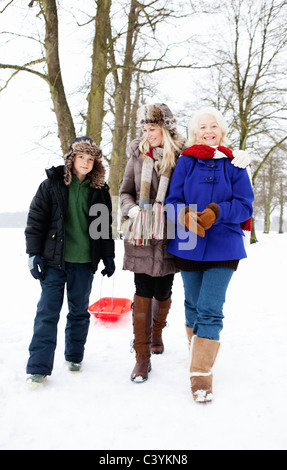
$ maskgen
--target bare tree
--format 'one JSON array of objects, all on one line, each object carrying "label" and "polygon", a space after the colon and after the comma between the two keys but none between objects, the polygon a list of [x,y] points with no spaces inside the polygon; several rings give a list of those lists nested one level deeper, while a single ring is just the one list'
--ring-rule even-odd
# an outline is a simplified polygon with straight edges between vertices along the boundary
[{"label": "bare tree", "polygon": [[[175,2],[166,0],[158,1],[150,0],[143,3],[136,0],[130,0],[125,4],[129,11],[126,31],[115,34],[110,29],[110,42],[109,61],[114,83],[113,101],[114,123],[112,149],[110,163],[110,174],[109,183],[112,195],[117,195],[124,173],[127,161],[127,144],[135,136],[135,124],[136,110],[140,103],[140,92],[144,87],[145,77],[159,71],[177,68],[189,68],[196,65],[189,60],[184,62],[181,57],[176,61],[170,59],[169,53],[178,43],[163,45],[158,30],[159,26],[169,20],[190,15],[194,11],[189,9],[187,13],[182,12],[178,15]],[[124,51],[124,57],[118,60],[117,49],[121,43]],[[113,37],[118,37],[121,41],[115,41]]]},{"label": "bare tree", "polygon": [[279,222],[278,231],[280,234],[284,233],[284,215],[287,202],[287,164],[285,156],[286,156],[287,147],[283,145],[283,148],[276,152],[278,161],[279,162],[276,177],[277,181],[276,196],[277,203],[277,207],[279,211]]},{"label": "bare tree", "polygon": [[[44,46],[45,54],[39,58],[22,65],[0,64],[0,69],[9,69],[14,71],[7,81],[5,86],[20,72],[27,72],[35,75],[42,79],[49,85],[50,93],[53,104],[53,108],[56,116],[58,128],[58,133],[63,153],[66,153],[70,142],[74,139],[76,134],[72,117],[66,96],[62,78],[59,56],[58,21],[58,17],[56,0],[32,0],[29,5],[31,9],[37,2],[38,14],[43,15],[45,22],[45,33]],[[47,70],[39,71],[36,66],[42,63],[46,65]]]},{"label": "bare tree", "polygon": [[271,225],[271,216],[274,211],[278,205],[279,202],[277,197],[279,188],[280,161],[276,157],[274,153],[268,160],[262,170],[259,174],[257,179],[256,192],[255,190],[256,203],[260,208],[263,213],[264,217],[264,233],[269,233]]},{"label": "bare tree", "polygon": [[[93,22],[95,26],[94,40],[87,39],[88,48],[93,44],[90,81],[88,88],[87,109],[80,113],[86,121],[87,133],[100,144],[102,137],[102,126],[105,115],[111,108],[113,113],[111,158],[107,158],[110,168],[110,181],[112,194],[117,194],[127,159],[126,152],[129,130],[134,129],[135,113],[139,103],[141,83],[143,74],[149,75],[159,70],[180,67],[190,67],[190,59],[184,63],[181,58],[176,61],[169,60],[168,55],[171,45],[161,48],[157,32],[158,25],[168,20],[184,16],[183,8],[178,14],[173,6],[173,0],[147,0],[140,2],[136,0],[126,0],[122,2],[115,0],[98,0],[94,2],[95,14],[88,19],[86,24]],[[0,68],[13,71],[2,88],[3,90],[19,72],[28,72],[36,75],[48,84],[57,121],[58,134],[64,154],[70,142],[75,136],[75,126],[68,103],[62,77],[62,71],[59,56],[59,43],[58,30],[59,26],[58,11],[62,4],[57,5],[56,0],[32,0],[29,4],[30,10],[35,11],[37,18],[45,20],[42,22],[45,39],[34,35],[32,29],[28,39],[39,42],[40,55],[24,64],[0,64]],[[107,109],[105,98],[108,94],[110,109]],[[8,2],[2,10],[6,10],[14,2]],[[13,35],[21,39],[21,33]],[[109,77],[113,78],[113,86]],[[192,12],[189,7],[188,15]]]},{"label": "bare tree", "polygon": [[97,12],[95,20],[95,34],[93,44],[92,66],[92,70],[90,88],[88,98],[87,127],[87,134],[100,145],[102,138],[102,129],[105,111],[106,78],[108,74],[108,54],[110,46],[109,41],[111,40],[110,33],[110,20],[111,0],[104,0],[102,1],[97,1]]},{"label": "bare tree", "polygon": [[[265,164],[275,151],[280,148],[287,140],[286,122],[287,116],[285,59],[287,50],[287,23],[281,19],[287,16],[287,0],[234,0],[233,2],[221,1],[218,10],[225,19],[222,23],[223,28],[231,32],[223,35],[220,43],[216,41],[217,49],[215,53],[220,66],[213,70],[214,86],[212,91],[216,90],[212,97],[208,92],[207,100],[220,108],[229,118],[234,147],[245,150],[247,147],[257,158],[252,165],[253,185],[256,186],[257,177]],[[252,241],[256,241],[255,229],[253,224]]]},{"label": "bare tree", "polygon": [[75,138],[76,134],[72,117],[66,96],[61,71],[59,53],[58,22],[58,18],[56,0],[40,0],[39,3],[41,10],[45,20],[45,40],[46,62],[48,71],[47,76],[49,86],[58,125],[58,133],[60,140],[63,153],[66,153],[69,147],[70,142]]},{"label": "bare tree", "polygon": [[279,234],[280,234],[284,233],[283,225],[284,219],[284,211],[286,206],[287,200],[287,178],[286,174],[281,173],[280,177],[279,178],[279,195],[278,193],[279,201],[279,208],[280,212],[279,217],[279,228],[278,230]]}]

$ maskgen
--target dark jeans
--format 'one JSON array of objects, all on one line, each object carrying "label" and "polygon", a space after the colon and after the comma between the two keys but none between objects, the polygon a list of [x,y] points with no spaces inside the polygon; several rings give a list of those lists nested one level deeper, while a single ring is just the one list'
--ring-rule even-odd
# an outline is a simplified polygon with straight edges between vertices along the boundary
[{"label": "dark jeans", "polygon": [[65,285],[67,285],[67,295],[69,311],[67,317],[67,321],[65,333],[65,360],[78,363],[82,361],[84,354],[84,349],[88,333],[90,321],[90,315],[88,312],[89,300],[93,279],[93,274],[90,268],[90,264],[69,263],[65,263],[65,270],[48,267],[45,278],[41,283],[42,291],[41,297],[37,307],[37,312],[34,324],[34,334],[29,349],[30,355],[27,366],[27,374],[38,374],[51,375],[53,369],[54,357],[57,341],[57,327],[61,310],[63,305]]},{"label": "dark jeans", "polygon": [[136,288],[136,295],[143,297],[152,298],[154,297],[156,300],[161,301],[167,300],[172,294],[172,287],[174,279],[174,275],[172,274],[166,276],[160,277],[152,277],[148,275],[144,274],[134,274],[134,280]]}]

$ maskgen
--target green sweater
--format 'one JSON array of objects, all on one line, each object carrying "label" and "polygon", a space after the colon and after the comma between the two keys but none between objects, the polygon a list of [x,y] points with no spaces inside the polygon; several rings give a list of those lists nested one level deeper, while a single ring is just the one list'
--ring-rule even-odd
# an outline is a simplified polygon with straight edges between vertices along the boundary
[{"label": "green sweater", "polygon": [[90,179],[86,179],[81,185],[76,175],[73,175],[71,184],[69,185],[68,192],[69,190],[68,209],[65,222],[66,243],[65,248],[65,261],[75,263],[87,263],[91,262],[89,228],[89,223],[88,219],[89,209]]}]

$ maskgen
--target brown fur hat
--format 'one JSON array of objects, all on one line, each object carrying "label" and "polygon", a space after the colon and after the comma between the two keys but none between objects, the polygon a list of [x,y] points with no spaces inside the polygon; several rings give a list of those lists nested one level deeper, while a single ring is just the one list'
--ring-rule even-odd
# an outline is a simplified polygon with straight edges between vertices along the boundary
[{"label": "brown fur hat", "polygon": [[65,185],[69,186],[72,180],[72,171],[73,163],[75,155],[79,153],[83,153],[88,154],[94,157],[94,165],[92,170],[87,176],[92,180],[90,185],[92,188],[99,189],[105,185],[105,169],[102,162],[102,151],[94,141],[88,137],[85,136],[74,139],[71,144],[68,153],[64,157],[65,162],[64,181]]},{"label": "brown fur hat", "polygon": [[138,109],[137,116],[138,125],[142,126],[145,124],[157,124],[167,128],[173,138],[178,133],[176,124],[177,122],[168,106],[162,103],[157,103],[150,105],[144,105]]}]

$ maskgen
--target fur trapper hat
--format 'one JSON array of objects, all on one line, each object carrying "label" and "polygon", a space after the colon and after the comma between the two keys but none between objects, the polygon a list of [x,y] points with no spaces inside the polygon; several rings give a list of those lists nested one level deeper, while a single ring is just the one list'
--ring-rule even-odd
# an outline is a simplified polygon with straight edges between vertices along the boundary
[{"label": "fur trapper hat", "polygon": [[66,186],[70,186],[72,179],[72,168],[74,159],[76,154],[81,153],[90,154],[94,159],[94,165],[92,171],[86,176],[90,178],[91,182],[90,187],[97,189],[102,188],[105,184],[105,169],[102,162],[102,151],[94,141],[86,136],[85,136],[74,139],[71,144],[68,153],[64,157],[65,162],[64,181]]},{"label": "fur trapper hat", "polygon": [[168,106],[162,103],[157,103],[152,105],[144,105],[138,109],[137,116],[138,125],[142,126],[146,124],[157,124],[162,126],[166,128],[170,133],[172,137],[178,134],[177,127],[177,122]]}]

